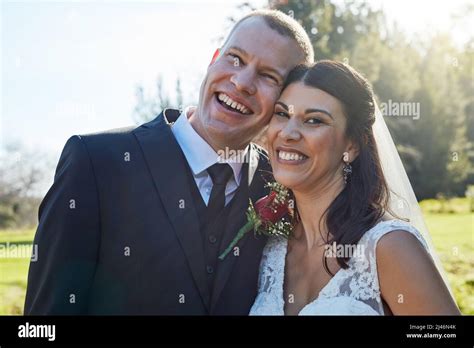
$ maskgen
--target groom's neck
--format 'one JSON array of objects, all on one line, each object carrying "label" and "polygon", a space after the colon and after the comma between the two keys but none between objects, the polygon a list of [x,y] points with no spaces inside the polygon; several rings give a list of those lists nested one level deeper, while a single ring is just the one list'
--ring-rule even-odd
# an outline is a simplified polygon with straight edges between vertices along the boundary
[{"label": "groom's neck", "polygon": [[[187,117],[191,125],[198,135],[210,145],[216,153],[233,150],[237,151],[245,149],[249,144],[234,144],[228,141],[224,142],[221,142],[210,135],[203,125],[199,114],[197,108],[191,108],[185,116]],[[225,140],[225,134],[221,137]]]}]

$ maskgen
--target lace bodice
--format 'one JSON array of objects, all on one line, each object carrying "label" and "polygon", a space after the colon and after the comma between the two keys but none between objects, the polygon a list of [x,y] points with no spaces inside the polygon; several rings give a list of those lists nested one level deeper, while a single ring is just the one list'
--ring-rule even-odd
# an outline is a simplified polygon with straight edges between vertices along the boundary
[{"label": "lace bodice", "polygon": [[[383,235],[396,230],[402,230],[414,234],[428,251],[428,246],[419,232],[412,226],[400,220],[388,220],[379,223],[363,235],[356,247],[354,256],[349,260],[347,269],[340,269],[323,288],[315,300],[309,303],[300,311],[299,315],[384,315],[378,279],[376,259],[376,246],[378,241]],[[264,250],[260,266],[259,283],[259,292],[250,312],[250,315],[284,315],[284,301],[283,286],[287,247],[287,240],[280,237],[269,238]]]}]

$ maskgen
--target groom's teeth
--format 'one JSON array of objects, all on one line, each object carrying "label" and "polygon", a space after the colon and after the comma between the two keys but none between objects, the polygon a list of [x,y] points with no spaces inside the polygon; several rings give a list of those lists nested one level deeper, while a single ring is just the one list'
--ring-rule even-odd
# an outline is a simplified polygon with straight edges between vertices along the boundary
[{"label": "groom's teeth", "polygon": [[218,99],[233,109],[237,110],[238,111],[243,114],[248,114],[251,112],[245,106],[231,99],[230,97],[223,93],[219,93],[218,95]]},{"label": "groom's teeth", "polygon": [[305,158],[305,156],[293,152],[279,151],[278,155],[280,159],[286,160],[289,161],[297,161],[304,160]]}]

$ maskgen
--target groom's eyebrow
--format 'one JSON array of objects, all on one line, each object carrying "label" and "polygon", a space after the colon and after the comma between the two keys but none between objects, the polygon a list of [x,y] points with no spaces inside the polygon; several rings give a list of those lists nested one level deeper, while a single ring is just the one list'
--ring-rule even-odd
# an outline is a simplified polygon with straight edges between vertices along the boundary
[{"label": "groom's eyebrow", "polygon": [[249,54],[243,49],[237,46],[230,46],[229,49],[230,50],[232,49],[238,51],[242,54],[246,56],[247,55]]}]

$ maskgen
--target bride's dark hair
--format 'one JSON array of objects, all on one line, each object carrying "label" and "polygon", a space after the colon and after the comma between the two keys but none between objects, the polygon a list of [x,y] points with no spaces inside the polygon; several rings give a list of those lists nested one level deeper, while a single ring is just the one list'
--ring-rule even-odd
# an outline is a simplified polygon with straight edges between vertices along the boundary
[{"label": "bride's dark hair", "polygon": [[[359,150],[357,158],[351,162],[352,172],[347,183],[344,188],[330,205],[323,215],[328,233],[325,237],[326,244],[347,245],[356,245],[364,234],[381,220],[388,208],[389,189],[384,177],[372,129],[375,119],[375,105],[373,91],[368,81],[359,73],[348,65],[336,61],[325,60],[309,65],[300,65],[291,71],[285,83],[284,87],[296,82],[301,82],[305,85],[319,89],[333,96],[342,103],[346,121],[346,136],[358,146]],[[347,268],[350,257],[338,257],[337,261],[340,267]],[[324,256],[324,266],[327,272],[332,274],[328,267],[326,257]]]}]

